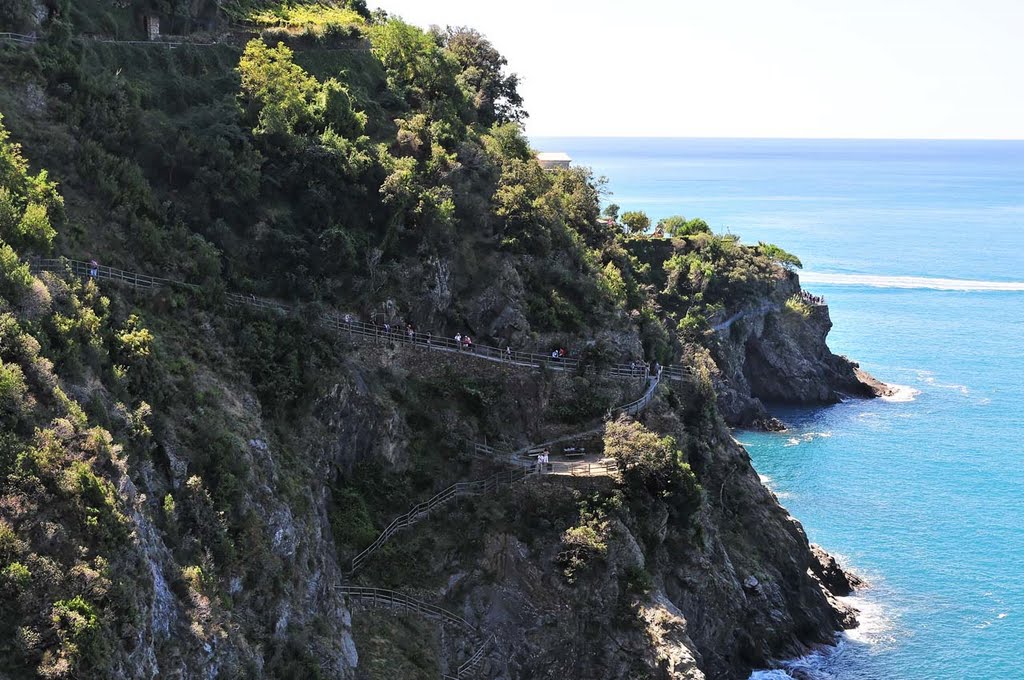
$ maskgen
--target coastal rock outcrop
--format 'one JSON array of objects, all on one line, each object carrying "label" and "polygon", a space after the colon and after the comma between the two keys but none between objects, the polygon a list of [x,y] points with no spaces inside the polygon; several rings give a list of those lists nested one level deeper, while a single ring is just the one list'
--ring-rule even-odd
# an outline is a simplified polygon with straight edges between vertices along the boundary
[{"label": "coastal rock outcrop", "polygon": [[830,592],[837,596],[847,596],[851,594],[857,589],[866,585],[863,579],[852,573],[845,571],[834,557],[826,552],[822,547],[812,543],[810,547],[813,560],[811,567],[812,572]]},{"label": "coastal rock outcrop", "polygon": [[719,372],[716,379],[719,408],[729,425],[771,430],[783,429],[784,425],[768,413],[765,403],[811,406],[834,404],[848,397],[869,398],[892,395],[892,389],[868,374],[847,357],[832,353],[825,341],[832,326],[828,306],[820,299],[811,298],[802,292],[797,274],[789,273],[780,279],[764,302],[739,310],[713,327],[714,341],[709,344]]}]

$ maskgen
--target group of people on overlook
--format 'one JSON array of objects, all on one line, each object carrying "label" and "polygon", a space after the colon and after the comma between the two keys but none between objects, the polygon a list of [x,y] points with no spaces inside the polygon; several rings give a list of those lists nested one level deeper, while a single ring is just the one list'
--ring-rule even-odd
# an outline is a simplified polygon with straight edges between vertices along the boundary
[{"label": "group of people on overlook", "polygon": [[804,302],[808,304],[815,305],[824,305],[825,301],[823,297],[814,295],[806,291],[802,290],[800,292],[800,299]]}]

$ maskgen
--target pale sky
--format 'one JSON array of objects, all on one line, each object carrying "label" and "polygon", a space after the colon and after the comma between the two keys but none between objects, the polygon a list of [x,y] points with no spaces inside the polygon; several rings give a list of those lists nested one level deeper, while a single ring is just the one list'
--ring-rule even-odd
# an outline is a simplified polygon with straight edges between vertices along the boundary
[{"label": "pale sky", "polygon": [[537,136],[809,137],[898,138],[1024,138],[1024,0],[442,0],[381,0],[376,5],[417,25],[468,25],[484,33],[508,59],[510,69],[520,75],[528,112],[527,134]]}]

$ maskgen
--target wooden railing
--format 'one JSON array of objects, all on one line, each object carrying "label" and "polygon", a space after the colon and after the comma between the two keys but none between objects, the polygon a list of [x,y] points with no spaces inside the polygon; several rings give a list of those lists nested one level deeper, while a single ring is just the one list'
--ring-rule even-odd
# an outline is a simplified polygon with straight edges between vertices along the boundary
[{"label": "wooden railing", "polygon": [[31,273],[35,275],[45,271],[59,273],[68,272],[77,276],[99,279],[105,279],[127,284],[137,288],[178,287],[193,290],[200,290],[198,286],[169,279],[152,276],[88,262],[64,258],[44,259],[37,258],[30,260],[29,264]]},{"label": "wooden railing", "polygon": [[[409,331],[359,320],[350,315],[333,312],[322,312],[317,319],[322,326],[342,335],[403,344],[426,351],[436,351],[518,367],[559,371],[575,371],[581,368],[581,360],[571,357],[556,357],[546,354],[485,345],[474,344],[471,349],[450,338]],[[67,258],[30,259],[30,269],[34,275],[45,271],[114,281],[140,288],[174,287],[195,291],[201,290],[200,286],[179,281]],[[227,303],[285,314],[298,313],[299,307],[252,295],[227,293]],[[607,365],[601,372],[613,377],[648,381],[651,371],[645,362],[621,362]],[[688,367],[672,366],[666,376],[673,380],[683,380],[689,373]]]},{"label": "wooden railing", "polygon": [[[603,431],[604,425],[579,432],[576,432],[543,442],[528,445],[512,451],[505,450],[485,444],[472,443],[472,453],[479,457],[495,462],[499,462],[542,473],[534,459],[526,457],[530,452],[551,447],[566,442],[598,434]],[[605,458],[599,461],[549,461],[546,472],[578,476],[613,475],[619,471],[615,460]],[[662,373],[649,378],[649,387],[639,399],[609,411],[607,420],[623,414],[633,416],[637,415],[652,402],[660,382]]]},{"label": "wooden railing", "polygon": [[353,558],[349,573],[350,577],[355,575],[370,557],[396,533],[416,523],[430,514],[435,508],[461,496],[478,495],[495,491],[503,485],[510,485],[525,478],[529,472],[518,468],[501,472],[483,480],[455,483],[428,500],[418,504],[406,513],[394,519],[381,533],[373,543]]},{"label": "wooden railing", "polygon": [[455,674],[442,674],[442,680],[465,680],[481,662],[487,650],[495,640],[494,635],[483,636],[480,630],[461,616],[441,607],[394,590],[369,587],[351,586],[341,586],[335,591],[352,600],[357,600],[374,607],[381,606],[398,609],[419,615],[439,622],[443,625],[456,627],[469,637],[474,644],[474,653],[456,669]]},{"label": "wooden railing", "polygon": [[35,34],[29,34],[29,35],[7,32],[0,32],[0,41],[29,45],[36,43],[38,39]]}]

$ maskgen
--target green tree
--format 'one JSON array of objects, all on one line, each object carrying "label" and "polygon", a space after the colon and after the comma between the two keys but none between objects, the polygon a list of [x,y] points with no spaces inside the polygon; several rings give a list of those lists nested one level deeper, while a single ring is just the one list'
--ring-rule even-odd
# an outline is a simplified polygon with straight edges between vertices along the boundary
[{"label": "green tree", "polygon": [[687,220],[685,217],[677,215],[664,218],[658,222],[657,228],[670,236],[678,237],[698,234],[703,233],[711,233],[710,227],[703,219],[697,218]]},{"label": "green tree", "polygon": [[617,222],[619,218],[620,206],[614,203],[607,206],[604,210],[603,215]]},{"label": "green tree", "polygon": [[318,88],[317,80],[293,62],[293,51],[281,42],[271,49],[261,39],[254,39],[247,44],[238,66],[238,70],[241,77],[241,95],[245,114],[257,134],[282,135],[286,136],[310,130],[312,121],[311,103]]},{"label": "green tree", "polygon": [[672,504],[679,509],[692,512],[700,505],[701,490],[696,478],[683,454],[672,437],[660,437],[641,424],[624,417],[606,424],[604,440],[605,454],[615,459],[622,473],[624,484],[635,494],[643,494],[672,499]]},{"label": "green tree", "polygon": [[57,193],[56,184],[50,181],[45,170],[33,175],[30,171],[27,160],[23,157],[20,145],[9,142],[9,133],[3,124],[3,118],[0,114],[0,238],[16,247],[49,248],[56,233],[51,224],[51,217],[61,214],[63,207],[63,198]]},{"label": "green tree", "polygon": [[762,255],[769,258],[789,270],[802,268],[802,263],[799,258],[784,250],[776,245],[763,242],[759,242],[757,246],[758,252]]},{"label": "green tree", "polygon": [[636,235],[644,233],[650,228],[651,222],[649,217],[642,211],[628,211],[622,214],[621,219],[627,232],[632,235]]},{"label": "green tree", "polygon": [[416,110],[430,110],[433,119],[450,119],[456,122],[467,108],[464,91],[455,81],[460,68],[455,56],[440,46],[438,38],[398,19],[391,18],[382,24],[372,26],[369,30],[373,52],[385,69],[389,89]]},{"label": "green tree", "polygon": [[462,70],[457,80],[466,91],[477,113],[479,122],[487,126],[496,123],[521,122],[528,115],[523,108],[523,100],[518,91],[519,79],[517,75],[504,73],[508,62],[481,33],[473,29],[465,27],[448,27],[440,37],[446,49],[453,56]]}]

